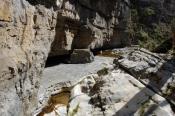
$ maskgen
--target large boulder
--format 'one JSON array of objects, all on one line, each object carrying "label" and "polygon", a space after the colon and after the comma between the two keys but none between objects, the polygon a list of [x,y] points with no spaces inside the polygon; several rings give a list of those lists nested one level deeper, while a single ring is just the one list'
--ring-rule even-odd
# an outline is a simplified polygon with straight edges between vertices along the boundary
[{"label": "large boulder", "polygon": [[86,49],[75,49],[71,55],[70,59],[70,63],[76,63],[74,64],[83,63],[89,63],[93,61],[94,60],[94,56],[92,52],[90,50]]}]

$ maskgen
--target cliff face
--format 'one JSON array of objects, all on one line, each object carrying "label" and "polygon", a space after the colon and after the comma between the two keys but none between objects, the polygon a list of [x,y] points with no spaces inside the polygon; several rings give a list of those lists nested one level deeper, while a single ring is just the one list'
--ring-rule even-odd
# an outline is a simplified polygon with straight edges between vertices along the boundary
[{"label": "cliff face", "polygon": [[1,53],[0,69],[0,115],[8,116],[9,115],[29,115],[32,111],[37,101],[37,91],[39,86],[39,82],[40,76],[49,52],[51,42],[53,41],[55,33],[54,29],[56,21],[56,14],[52,9],[48,9],[43,6],[33,6],[26,1],[22,0],[1,0],[0,21],[0,33],[1,31],[0,40],[1,40],[0,45],[0,55]]},{"label": "cliff face", "polygon": [[125,31],[129,14],[129,3],[127,0],[123,1],[117,0],[110,1],[106,0],[94,0],[96,1],[88,0],[40,0],[1,0],[0,9],[0,59],[0,115],[7,116],[13,115],[18,116],[25,116],[29,115],[33,112],[37,102],[37,94],[41,75],[47,58],[50,51],[50,56],[54,56],[68,54],[69,51],[75,49],[92,49],[111,48],[119,46],[126,45],[127,43],[126,39],[127,35]]},{"label": "cliff face", "polygon": [[88,49],[113,48],[119,46],[128,44],[127,43],[127,34],[125,34],[124,30],[126,30],[127,21],[129,16],[129,2],[127,1],[121,1],[115,0],[108,2],[110,1],[104,0],[73,0],[69,1],[57,1],[57,4],[60,4],[60,8],[57,13],[56,35],[55,36],[54,41],[52,45],[52,49],[50,54],[51,56],[67,54],[69,50],[76,49]]}]

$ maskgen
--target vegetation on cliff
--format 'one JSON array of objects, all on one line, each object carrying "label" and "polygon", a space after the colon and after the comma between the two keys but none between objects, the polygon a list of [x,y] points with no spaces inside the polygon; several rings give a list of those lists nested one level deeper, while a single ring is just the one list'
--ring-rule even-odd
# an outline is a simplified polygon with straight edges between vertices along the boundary
[{"label": "vegetation on cliff", "polygon": [[138,0],[132,0],[131,9],[131,18],[128,29],[130,37],[131,38],[133,43],[135,44],[139,44],[140,46],[148,49],[155,52],[168,52],[172,47],[172,43],[173,33],[171,33],[175,31],[171,31],[175,28],[171,28],[174,22],[173,18],[175,17],[166,14],[165,16],[163,13],[164,11],[162,10],[161,12],[160,8],[161,10],[160,6],[154,6],[154,4],[149,4],[145,5],[141,4]]}]

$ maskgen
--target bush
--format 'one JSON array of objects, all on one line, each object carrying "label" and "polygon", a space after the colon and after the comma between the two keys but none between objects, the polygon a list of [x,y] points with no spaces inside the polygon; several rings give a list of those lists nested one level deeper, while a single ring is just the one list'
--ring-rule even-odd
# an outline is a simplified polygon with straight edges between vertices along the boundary
[{"label": "bush", "polygon": [[153,9],[150,7],[143,9],[143,16],[147,16],[145,17],[155,15],[155,13],[154,9]]},{"label": "bush", "polygon": [[[132,7],[131,12],[131,21],[130,19],[128,27],[127,29],[130,36],[129,36],[131,40],[133,40],[137,41],[137,44],[141,45],[139,46],[148,49],[151,51],[153,51],[159,46],[163,43],[171,38],[171,29],[170,24],[165,23],[161,22],[152,23],[148,25],[147,22],[148,21],[150,20],[150,16],[152,16],[156,14],[156,12],[153,8],[149,7],[144,8],[143,11],[139,11],[141,10],[137,8],[137,5],[136,7]],[[145,22],[142,20],[143,18],[144,17]],[[175,23],[175,21],[172,22]]]}]

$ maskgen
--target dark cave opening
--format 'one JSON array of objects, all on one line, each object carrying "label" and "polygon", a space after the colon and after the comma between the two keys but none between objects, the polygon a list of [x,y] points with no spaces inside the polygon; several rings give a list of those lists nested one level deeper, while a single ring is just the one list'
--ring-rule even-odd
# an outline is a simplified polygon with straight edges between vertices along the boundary
[{"label": "dark cave opening", "polygon": [[[71,55],[73,51],[73,50],[68,53],[70,54],[62,55],[57,55],[55,56],[49,55],[46,61],[45,68],[55,66],[61,64],[72,64],[71,61]],[[94,49],[96,50],[91,50],[91,52],[92,52],[94,56],[98,56],[113,57],[118,57],[121,55],[119,54],[113,54],[113,49]]]},{"label": "dark cave opening", "polygon": [[26,0],[32,5],[36,5],[40,4],[45,6],[47,8],[55,7],[54,8],[56,7],[56,0]]},{"label": "dark cave opening", "polygon": [[49,56],[47,59],[45,66],[45,68],[54,66],[64,63],[64,64],[68,64],[70,59],[70,55],[68,53],[68,55],[54,56]]}]

